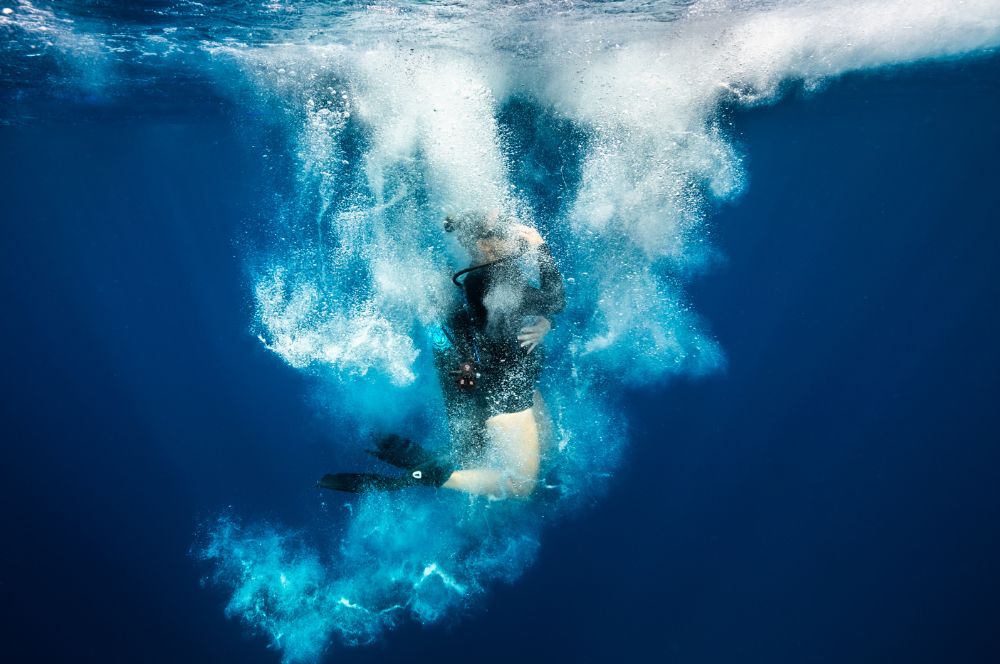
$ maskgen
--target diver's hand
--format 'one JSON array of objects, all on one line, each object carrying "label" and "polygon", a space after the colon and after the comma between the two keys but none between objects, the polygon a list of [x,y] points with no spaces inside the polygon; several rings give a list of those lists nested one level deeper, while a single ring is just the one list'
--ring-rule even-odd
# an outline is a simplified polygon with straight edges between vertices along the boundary
[{"label": "diver's hand", "polygon": [[520,343],[520,347],[526,348],[529,354],[542,342],[544,338],[551,329],[551,323],[547,318],[539,316],[533,325],[526,326],[520,329],[517,338]]},{"label": "diver's hand", "polygon": [[522,224],[515,224],[513,227],[513,236],[519,241],[524,243],[530,248],[537,248],[543,244],[544,240],[537,230],[529,226]]}]

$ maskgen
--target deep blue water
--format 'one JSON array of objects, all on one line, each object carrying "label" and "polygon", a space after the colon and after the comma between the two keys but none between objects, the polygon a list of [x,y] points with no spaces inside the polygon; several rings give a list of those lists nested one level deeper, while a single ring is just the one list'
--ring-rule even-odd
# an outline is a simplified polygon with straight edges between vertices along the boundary
[{"label": "deep blue water", "polygon": [[[1000,519],[998,396],[1000,392],[1000,229],[996,207],[996,156],[1000,150],[1000,59],[995,56],[841,78],[817,93],[791,95],[774,106],[729,112],[730,130],[747,160],[748,190],[714,214],[710,227],[725,260],[691,284],[691,298],[729,358],[724,371],[621,391],[633,441],[605,499],[546,530],[538,561],[515,585],[498,585],[469,617],[444,627],[405,626],[371,647],[333,650],[330,660],[358,662],[565,661],[781,662],[992,662],[998,659]],[[0,130],[4,231],[0,245],[0,299],[3,303],[3,551],[4,642],[11,661],[277,662],[279,655],[222,613],[226,593],[199,583],[208,570],[190,554],[199,524],[230,506],[248,515],[301,523],[323,516],[312,481],[337,463],[328,444],[338,427],[310,401],[310,380],[269,354],[250,333],[253,309],[245,249],[269,209],[270,172],[255,155],[268,135],[240,130],[239,110],[201,90],[202,103],[175,113],[111,107],[78,115],[52,112]]]}]

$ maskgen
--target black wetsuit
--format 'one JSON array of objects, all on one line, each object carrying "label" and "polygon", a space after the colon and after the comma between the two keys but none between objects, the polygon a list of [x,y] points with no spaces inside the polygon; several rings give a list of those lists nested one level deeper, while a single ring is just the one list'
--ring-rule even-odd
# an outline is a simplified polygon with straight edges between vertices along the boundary
[{"label": "black wetsuit", "polygon": [[473,392],[478,403],[485,411],[487,417],[502,413],[520,412],[532,406],[534,393],[542,368],[543,352],[539,346],[530,355],[517,339],[518,331],[539,316],[551,317],[562,311],[566,303],[562,277],[547,246],[543,244],[537,250],[539,274],[539,287],[532,286],[517,257],[499,261],[468,273],[462,283],[466,298],[466,306],[454,312],[448,324],[456,351],[461,358],[476,360],[482,374],[478,386]]},{"label": "black wetsuit", "polygon": [[[562,311],[565,299],[562,278],[547,247],[543,244],[537,251],[540,286],[532,286],[518,256],[494,262],[467,272],[463,286],[466,302],[451,313],[447,322],[432,333],[435,362],[441,379],[453,448],[449,458],[430,453],[414,443],[395,437],[384,437],[370,453],[387,463],[406,469],[408,474],[391,476],[371,473],[338,473],[325,475],[317,484],[322,488],[357,493],[371,491],[394,491],[419,484],[440,487],[448,480],[457,464],[478,464],[489,450],[485,422],[492,415],[520,412],[532,407],[534,390],[542,369],[542,350],[538,348],[530,354],[520,346],[517,336],[519,330],[538,316],[550,317]],[[478,364],[481,374],[477,387],[472,390],[461,390],[451,373],[469,359]]]}]

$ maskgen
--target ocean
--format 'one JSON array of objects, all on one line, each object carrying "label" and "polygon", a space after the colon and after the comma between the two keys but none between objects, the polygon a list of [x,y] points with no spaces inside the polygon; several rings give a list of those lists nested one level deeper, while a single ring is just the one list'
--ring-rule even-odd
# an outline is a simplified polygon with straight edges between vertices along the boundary
[{"label": "ocean", "polygon": [[[1000,2],[483,2],[27,2],[19,0],[0,13],[0,136],[3,467],[2,634],[10,662],[500,662],[996,662],[1000,590],[1000,410],[1000,218],[994,202],[1000,138]],[[381,469],[362,451],[373,434],[395,430],[442,451],[450,445],[431,350],[433,331],[454,293],[449,276],[468,262],[440,228],[445,213],[497,206],[539,228],[566,278],[567,307],[550,333],[541,388],[554,421],[543,484],[531,500],[491,500],[424,488],[362,496],[321,491],[314,484],[326,472]]]}]

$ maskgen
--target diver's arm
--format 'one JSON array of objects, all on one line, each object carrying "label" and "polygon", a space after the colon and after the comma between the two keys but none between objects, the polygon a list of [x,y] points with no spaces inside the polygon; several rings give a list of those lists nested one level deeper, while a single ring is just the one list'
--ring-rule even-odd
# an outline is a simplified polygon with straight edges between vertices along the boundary
[{"label": "diver's arm", "polygon": [[523,300],[524,310],[534,314],[548,316],[559,313],[565,308],[565,296],[562,276],[548,246],[537,230],[522,224],[517,224],[514,229],[515,237],[529,247],[537,252],[540,275],[540,288],[526,286]]},{"label": "diver's arm", "polygon": [[526,310],[545,316],[550,316],[562,312],[565,307],[565,294],[562,276],[546,243],[537,247],[540,276],[540,288],[527,287],[524,296],[524,305]]}]

